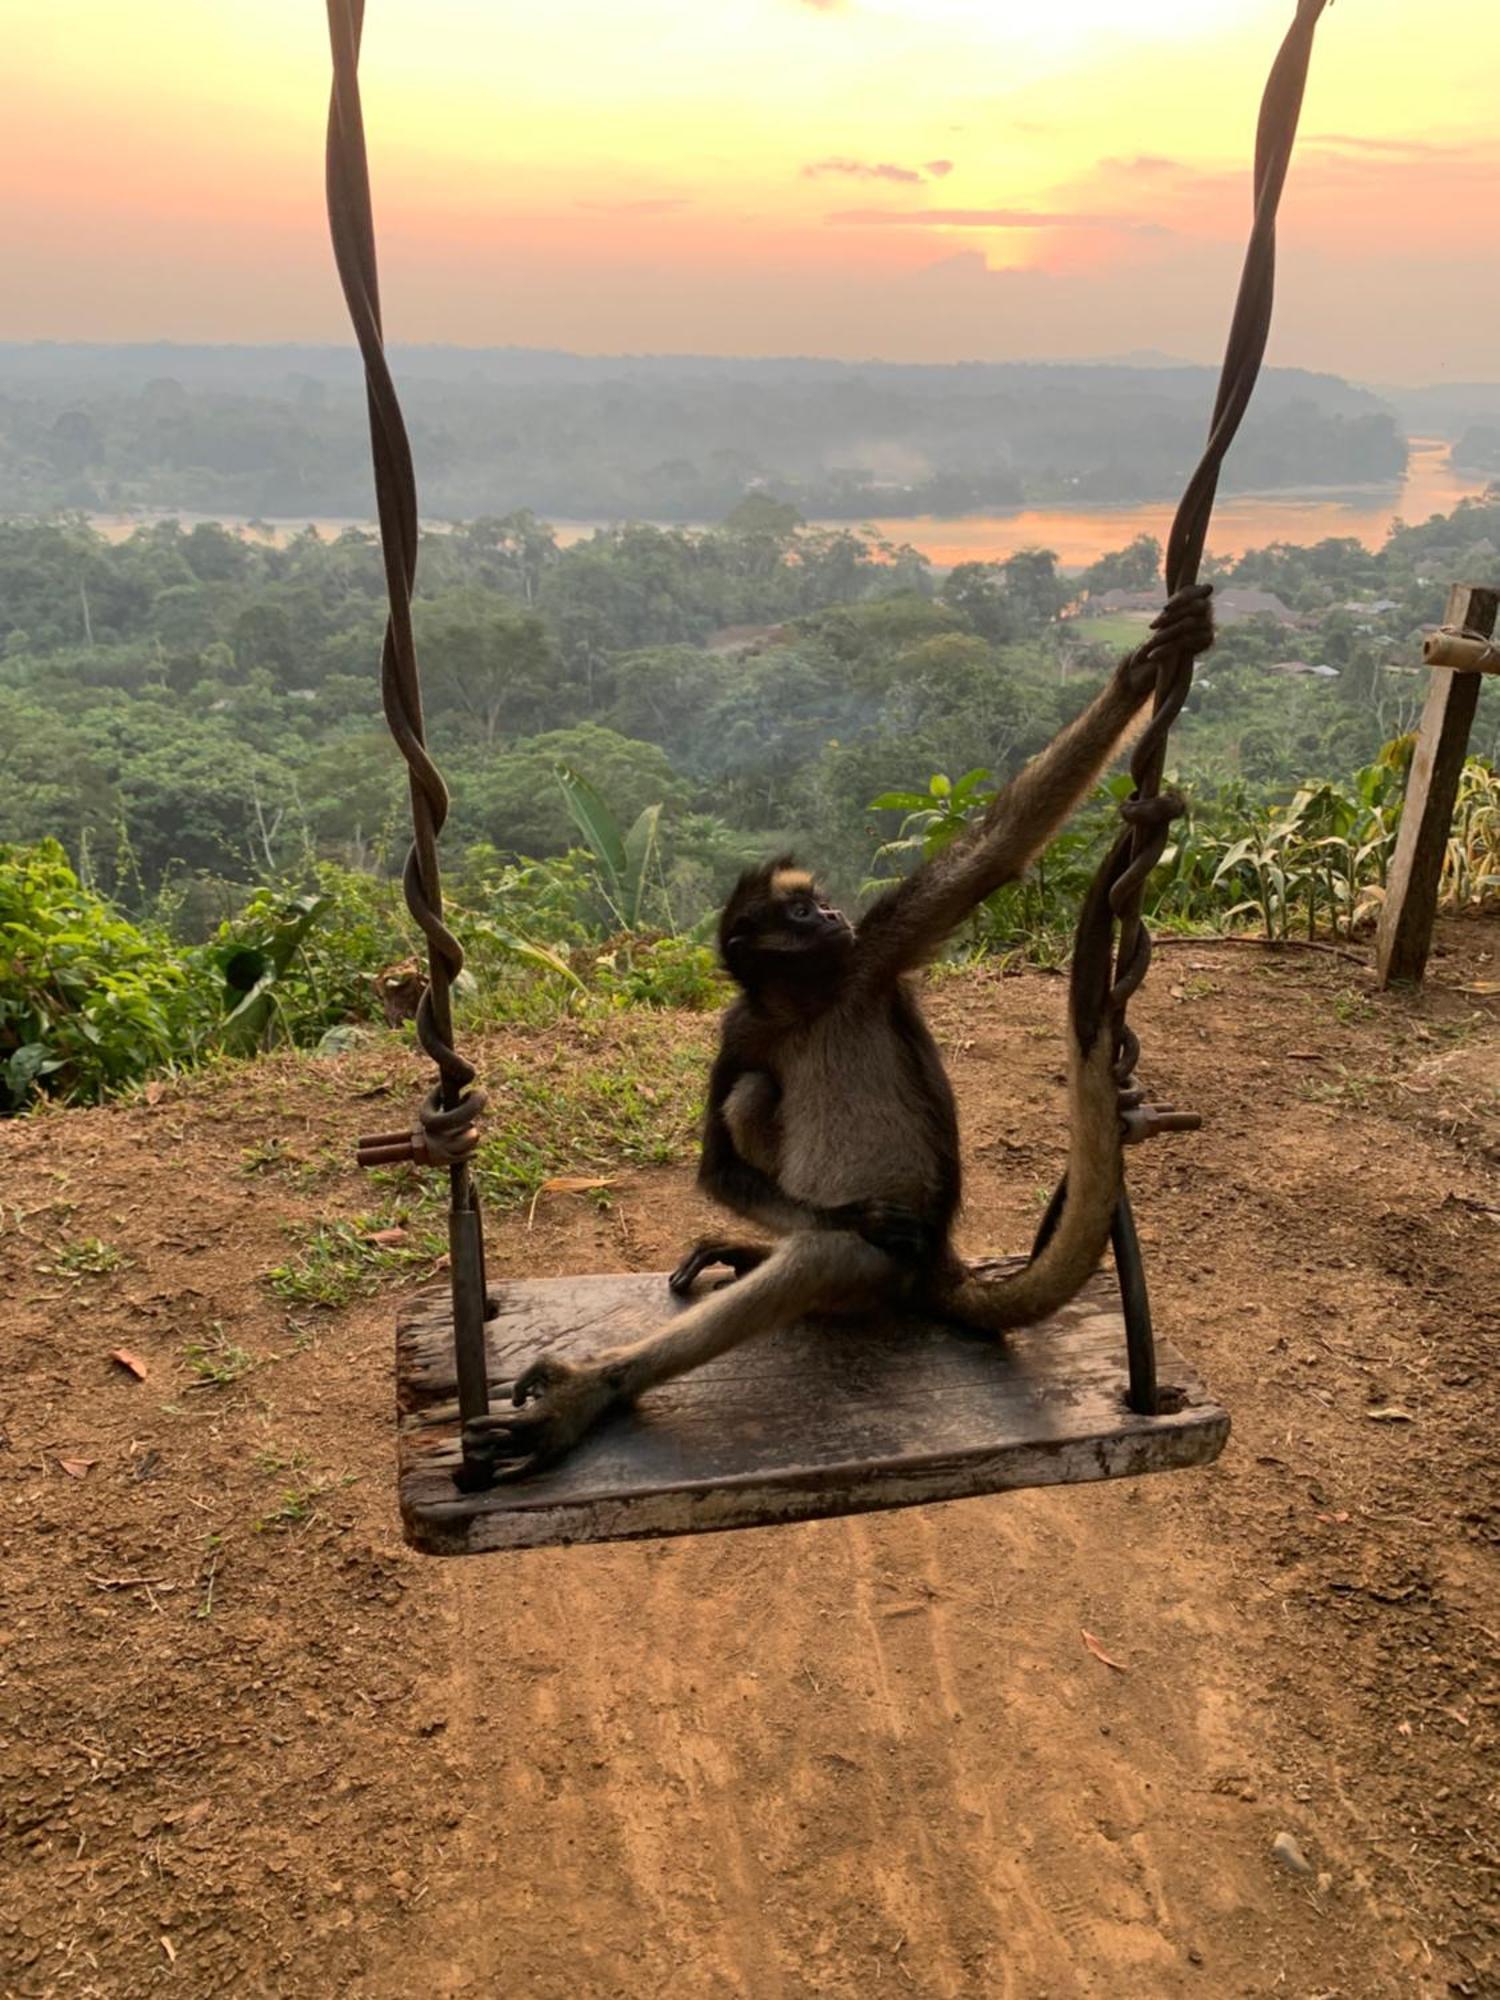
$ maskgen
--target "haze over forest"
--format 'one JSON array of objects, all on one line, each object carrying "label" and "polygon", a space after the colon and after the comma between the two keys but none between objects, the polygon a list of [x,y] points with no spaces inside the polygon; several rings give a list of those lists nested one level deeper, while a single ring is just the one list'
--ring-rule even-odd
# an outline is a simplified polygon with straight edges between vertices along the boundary
[{"label": "haze over forest", "polygon": [[[1214,371],[1153,356],[1121,362],[929,365],[687,356],[586,356],[544,350],[413,347],[394,352],[428,517],[464,519],[527,507],[550,518],[720,520],[747,491],[765,491],[813,518],[996,513],[1030,504],[1096,506],[1175,497],[1201,446]],[[353,350],[335,346],[37,345],[0,345],[0,512],[173,510],[275,517],[366,517],[371,506],[363,389]],[[1405,468],[1407,431],[1452,439],[1454,466],[1473,473],[1500,470],[1500,388],[1483,385],[1379,394],[1326,374],[1270,368],[1225,469],[1226,493],[1395,482]]]}]

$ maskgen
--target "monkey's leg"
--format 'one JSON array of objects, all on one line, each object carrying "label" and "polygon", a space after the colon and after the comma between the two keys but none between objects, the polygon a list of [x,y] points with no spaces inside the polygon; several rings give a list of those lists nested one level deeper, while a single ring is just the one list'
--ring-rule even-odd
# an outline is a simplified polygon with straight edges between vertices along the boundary
[{"label": "monkey's leg", "polygon": [[466,1427],[466,1439],[492,1451],[497,1479],[520,1478],[562,1455],[613,1406],[632,1402],[652,1387],[695,1368],[751,1338],[789,1324],[806,1314],[867,1308],[892,1295],[904,1278],[896,1262],[851,1231],[799,1232],[776,1246],[759,1266],[729,1289],[713,1293],[638,1342],[579,1363],[543,1357],[529,1366],[513,1383],[511,1409],[495,1409]]},{"label": "monkey's leg", "polygon": [[668,1289],[675,1296],[687,1298],[699,1276],[707,1269],[717,1266],[727,1267],[734,1276],[723,1284],[742,1277],[762,1264],[771,1253],[767,1246],[741,1243],[709,1238],[698,1242],[668,1278]]}]

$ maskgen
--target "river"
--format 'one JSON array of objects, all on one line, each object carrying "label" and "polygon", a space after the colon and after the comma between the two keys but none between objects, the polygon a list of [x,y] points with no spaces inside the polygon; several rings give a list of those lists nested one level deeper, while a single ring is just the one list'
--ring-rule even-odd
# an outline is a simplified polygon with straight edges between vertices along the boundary
[{"label": "river", "polygon": [[[1410,439],[1407,471],[1400,484],[1346,488],[1316,488],[1226,496],[1216,506],[1208,546],[1224,557],[1280,540],[1305,546],[1329,537],[1353,537],[1371,548],[1381,545],[1394,522],[1420,523],[1434,514],[1450,512],[1460,499],[1485,492],[1486,480],[1452,470],[1445,440]],[[1147,533],[1165,542],[1174,509],[1167,501],[1118,507],[1026,509],[999,515],[876,519],[867,524],[891,541],[913,545],[941,569],[966,561],[1002,559],[1022,547],[1052,548],[1064,568],[1079,568]],[[211,517],[245,532],[252,526],[246,518],[181,513],[175,516],[92,515],[93,525],[111,540],[122,540],[153,518],[177,518],[186,528]],[[372,530],[373,522],[353,519],[297,520],[257,522],[256,529],[283,544],[310,525],[331,538],[349,528]],[[555,521],[558,540],[568,546],[607,525],[601,521]],[[855,523],[814,523],[826,527],[852,527]]]},{"label": "river", "polygon": [[[1207,544],[1216,555],[1229,556],[1280,541],[1307,546],[1329,537],[1353,537],[1372,549],[1381,545],[1394,522],[1418,523],[1451,511],[1461,499],[1485,492],[1486,479],[1453,471],[1445,440],[1411,439],[1405,479],[1399,484],[1338,489],[1295,489],[1266,494],[1231,494],[1218,500]],[[1176,508],[1164,501],[1113,508],[1036,508],[1003,515],[879,520],[872,523],[888,540],[910,543],[943,569],[964,561],[1001,559],[1024,547],[1053,549],[1064,568],[1079,568],[1147,533],[1165,542]]]}]

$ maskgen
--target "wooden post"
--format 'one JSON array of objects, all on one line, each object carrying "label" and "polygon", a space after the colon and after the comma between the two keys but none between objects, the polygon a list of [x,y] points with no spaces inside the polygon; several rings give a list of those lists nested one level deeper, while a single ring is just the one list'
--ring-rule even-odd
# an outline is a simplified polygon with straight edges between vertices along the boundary
[{"label": "wooden post", "polygon": [[[1377,936],[1378,984],[1421,983],[1430,949],[1444,857],[1482,678],[1481,673],[1433,666],[1428,699],[1421,722]],[[1447,626],[1491,638],[1495,631],[1500,593],[1486,588],[1455,586],[1450,590],[1444,621]]]}]

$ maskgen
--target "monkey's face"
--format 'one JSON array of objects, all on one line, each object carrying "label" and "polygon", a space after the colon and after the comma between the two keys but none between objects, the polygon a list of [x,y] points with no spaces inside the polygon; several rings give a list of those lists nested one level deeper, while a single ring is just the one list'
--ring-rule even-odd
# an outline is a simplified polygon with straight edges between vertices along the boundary
[{"label": "monkey's face", "polygon": [[853,949],[854,933],[849,921],[821,895],[813,877],[788,855],[743,876],[726,905],[720,924],[721,954],[727,970],[746,991],[774,986],[812,995],[835,987]]}]

